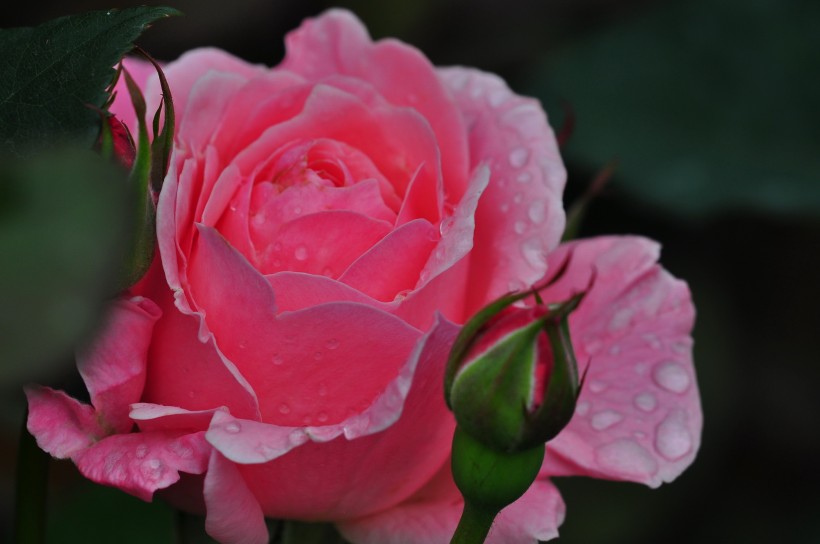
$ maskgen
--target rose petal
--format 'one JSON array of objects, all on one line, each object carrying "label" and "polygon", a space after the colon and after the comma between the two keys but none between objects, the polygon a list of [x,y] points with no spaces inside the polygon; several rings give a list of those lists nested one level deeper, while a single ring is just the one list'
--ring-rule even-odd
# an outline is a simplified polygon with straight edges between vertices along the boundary
[{"label": "rose petal", "polygon": [[207,430],[216,411],[228,411],[225,407],[203,410],[192,411],[177,407],[160,405],[148,403],[136,403],[131,405],[130,417],[139,427],[142,432],[158,431],[181,430],[190,432],[203,431]]},{"label": "rose petal", "polygon": [[135,297],[129,300],[121,299],[114,303],[103,329],[98,332],[93,344],[78,354],[77,361],[79,371],[86,385],[97,413],[114,432],[121,433],[128,432],[134,424],[128,417],[129,405],[140,400],[145,382],[146,359],[154,325],[161,315],[160,309],[151,300],[141,297]]},{"label": "rose petal", "polygon": [[203,489],[207,512],[206,523],[206,532],[222,544],[267,544],[270,539],[259,503],[250,491],[235,464],[227,460],[218,451],[213,451],[209,463]]},{"label": "rose petal", "polygon": [[574,418],[559,436],[549,444],[543,472],[547,474],[581,474],[614,479],[636,481],[655,487],[676,477],[693,461],[699,446],[702,418],[691,353],[694,311],[686,284],[674,278],[656,264],[659,248],[653,241],[635,237],[603,237],[564,245],[549,258],[554,267],[571,251],[569,267],[561,280],[542,294],[547,302],[561,300],[585,288],[594,270],[595,277],[593,287],[570,318],[570,328],[577,356],[582,365],[589,360],[589,368]]},{"label": "rose petal", "polygon": [[155,491],[169,486],[179,480],[179,471],[195,474],[203,473],[206,467],[210,448],[204,439],[204,433],[182,434],[175,432],[143,432],[139,433],[111,435],[75,455],[74,460],[78,468],[83,475],[94,482],[118,488],[146,501],[150,501]]},{"label": "rose petal", "polygon": [[296,272],[279,272],[266,277],[274,292],[278,311],[282,312],[293,311],[333,302],[352,302],[371,306],[392,314],[396,304],[388,304],[379,302],[358,290],[354,289],[339,281],[322,276]]},{"label": "rose petal", "polygon": [[[175,147],[191,150],[195,152],[203,150],[213,138],[216,128],[222,123],[224,115],[242,87],[247,81],[247,75],[213,70],[203,74],[194,81],[185,102],[185,110],[181,110],[182,104],[178,103],[176,96],[176,87],[170,87],[174,93],[174,101],[175,111],[179,112],[179,124],[176,132]],[[178,62],[171,65],[177,66]]]},{"label": "rose petal", "polygon": [[408,291],[414,288],[421,272],[439,238],[437,230],[428,222],[422,219],[416,219],[395,229],[350,265],[339,278],[340,281],[378,300],[389,302],[402,291]]},{"label": "rose petal", "polygon": [[[108,110],[126,125],[133,135],[137,135],[138,125],[134,108],[125,81],[125,77],[121,74],[114,89],[115,98]],[[122,64],[129,74],[140,89],[145,89],[150,78],[156,78],[156,70],[152,64],[147,61],[140,58],[132,57],[125,57]]]},{"label": "rose petal", "polygon": [[351,12],[335,9],[326,12],[318,18],[306,20],[299,29],[289,34],[286,39],[287,54],[281,66],[315,81],[321,81],[336,74],[348,75],[370,82],[390,103],[415,109],[429,121],[441,151],[443,177],[453,202],[460,199],[467,185],[468,155],[464,126],[449,94],[438,79],[433,67],[423,54],[412,47],[394,40],[386,40],[373,44],[361,22]]},{"label": "rose petal", "polygon": [[446,68],[438,70],[439,76],[454,95],[468,125],[471,167],[487,162],[491,170],[490,182],[476,213],[475,243],[471,255],[472,261],[483,264],[482,268],[471,271],[469,293],[474,294],[469,302],[468,314],[475,311],[488,301],[510,291],[526,287],[543,277],[546,267],[546,255],[559,243],[565,220],[561,199],[566,176],[554,136],[538,101],[513,94],[502,80],[494,75],[467,68]]},{"label": "rose petal", "polygon": [[27,429],[35,437],[39,447],[53,456],[62,459],[72,457],[78,452],[90,446],[96,441],[109,433],[99,425],[94,409],[90,406],[79,402],[62,392],[40,386],[28,386],[24,389],[28,400],[28,410]]}]

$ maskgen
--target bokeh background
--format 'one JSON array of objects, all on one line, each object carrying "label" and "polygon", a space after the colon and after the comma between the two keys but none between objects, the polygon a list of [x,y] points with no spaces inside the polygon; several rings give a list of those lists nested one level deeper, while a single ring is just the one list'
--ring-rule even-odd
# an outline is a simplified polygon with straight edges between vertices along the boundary
[{"label": "bokeh background", "polygon": [[[698,311],[695,352],[705,418],[702,450],[695,464],[674,483],[653,491],[637,485],[581,479],[558,480],[569,510],[559,541],[569,543],[820,543],[820,186],[820,1],[807,0],[416,0],[411,2],[288,0],[191,0],[147,3],[177,6],[186,16],[158,23],[137,42],[156,57],[168,61],[194,46],[218,46],[251,61],[274,65],[283,57],[282,36],[304,19],[336,4],[354,10],[376,38],[394,36],[417,46],[437,65],[470,65],[502,75],[516,92],[541,98],[555,128],[574,121],[575,130],[563,150],[570,175],[565,199],[571,204],[604,166],[617,159],[615,174],[590,206],[580,234],[639,233],[663,242],[662,264],[690,284]],[[148,505],[121,493],[84,482],[68,462],[52,465],[48,542],[172,543],[173,512],[160,502]],[[14,461],[24,402],[18,382],[6,380],[0,387],[0,542],[10,535]],[[3,27],[35,25],[56,16],[147,2],[38,0],[18,3],[0,16]],[[70,387],[72,370],[64,366],[41,370],[25,378]]]}]

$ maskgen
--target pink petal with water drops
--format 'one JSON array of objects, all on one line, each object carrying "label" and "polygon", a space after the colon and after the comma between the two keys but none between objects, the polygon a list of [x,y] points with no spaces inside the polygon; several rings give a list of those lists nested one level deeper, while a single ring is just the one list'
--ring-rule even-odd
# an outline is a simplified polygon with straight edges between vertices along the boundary
[{"label": "pink petal with water drops", "polygon": [[350,302],[372,306],[388,313],[392,313],[396,305],[379,302],[356,289],[330,278],[303,273],[283,271],[271,275],[265,276],[274,291],[278,311],[282,312],[298,310],[322,304],[337,302]]},{"label": "pink petal with water drops", "polygon": [[134,424],[128,417],[130,404],[138,402],[143,392],[146,376],[146,358],[155,322],[161,317],[161,311],[151,300],[141,297],[117,300],[111,308],[102,329],[97,334],[93,343],[77,355],[77,362],[79,371],[89,392],[92,403],[105,426],[119,433],[128,432]]},{"label": "pink petal with water drops", "polygon": [[371,41],[364,26],[351,13],[340,10],[330,10],[319,17],[305,21],[300,28],[288,35],[286,39],[287,54],[281,66],[314,81],[320,81],[338,74],[349,75],[369,82],[392,104],[416,109],[429,121],[441,151],[443,177],[452,200],[458,201],[467,187],[468,153],[464,126],[450,94],[443,86],[430,62],[416,49],[394,40],[385,40],[375,43]]},{"label": "pink petal with water drops", "polygon": [[203,489],[207,513],[205,525],[207,533],[222,544],[268,544],[269,536],[262,511],[257,500],[251,492],[236,465],[223,457],[218,451],[214,450],[210,459]]},{"label": "pink petal with water drops", "polygon": [[183,434],[178,432],[164,432],[160,431],[113,435],[103,439],[87,449],[77,453],[73,458],[78,468],[83,475],[94,482],[118,488],[146,501],[150,501],[155,491],[169,486],[179,480],[179,471],[194,474],[201,474],[205,470],[211,449],[204,439],[204,433]]},{"label": "pink petal with water drops", "polygon": [[476,213],[475,244],[470,258],[483,267],[471,271],[469,292],[477,294],[469,301],[471,313],[488,301],[509,291],[527,287],[542,277],[546,269],[546,256],[559,242],[565,223],[562,198],[566,175],[552,130],[538,101],[513,94],[502,80],[495,75],[461,67],[438,69],[439,76],[452,93],[465,119],[469,132],[470,167],[486,163],[491,171],[489,185]]},{"label": "pink petal with water drops", "polygon": [[547,474],[581,474],[614,479],[636,481],[655,487],[676,477],[693,461],[699,447],[702,417],[691,352],[694,311],[687,286],[656,264],[660,247],[655,243],[638,237],[602,237],[563,245],[549,259],[554,267],[571,251],[570,264],[562,279],[542,294],[547,302],[562,300],[586,287],[594,271],[594,284],[580,306],[570,317],[572,340],[582,369],[588,364],[589,368],[573,420],[557,438],[550,442],[543,471]]},{"label": "pink petal with water drops", "polygon": [[108,430],[101,427],[94,410],[91,406],[83,404],[68,396],[63,392],[40,386],[27,386],[25,392],[28,402],[27,430],[35,437],[39,447],[53,456],[61,459],[70,458],[108,434]]},{"label": "pink petal with water drops", "polygon": [[[213,229],[200,227],[200,243],[190,266],[191,291],[196,302],[220,319],[207,322],[222,352],[235,363],[256,392],[264,420],[282,426],[337,423],[345,419],[350,411],[357,413],[372,402],[399,373],[420,332],[393,316],[370,306],[344,302],[332,303],[278,315],[273,291],[264,277],[256,270]],[[363,330],[373,334],[362,335]]]},{"label": "pink petal with water drops", "polygon": [[131,405],[129,416],[139,427],[142,432],[159,431],[182,430],[190,432],[203,431],[207,430],[215,413],[219,411],[228,411],[223,407],[205,410],[189,410],[172,406],[166,406],[148,403],[136,403]]}]

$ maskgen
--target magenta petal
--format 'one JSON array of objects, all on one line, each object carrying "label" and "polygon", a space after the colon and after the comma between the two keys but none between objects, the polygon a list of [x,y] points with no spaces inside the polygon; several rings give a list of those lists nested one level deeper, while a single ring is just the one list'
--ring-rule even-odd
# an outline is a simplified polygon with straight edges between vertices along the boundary
[{"label": "magenta petal", "polygon": [[74,460],[81,473],[94,482],[118,488],[149,502],[156,490],[166,488],[179,480],[179,471],[195,474],[202,474],[207,466],[207,460],[211,449],[204,439],[204,433],[185,434],[165,432],[138,433],[113,435],[106,438],[74,456]]},{"label": "magenta petal", "polygon": [[130,417],[139,427],[142,432],[180,430],[191,432],[206,431],[216,411],[228,411],[223,407],[205,410],[186,410],[182,408],[146,403],[136,403],[131,406]]},{"label": "magenta petal", "polygon": [[477,298],[470,301],[470,312],[475,311],[486,302],[511,290],[525,288],[542,277],[546,269],[546,256],[559,242],[565,223],[562,198],[566,175],[552,130],[538,101],[513,94],[502,80],[494,75],[467,68],[445,68],[438,70],[439,76],[452,93],[467,122],[472,169],[482,162],[488,164],[491,170],[490,183],[476,213],[475,245],[471,255],[473,261],[484,265],[481,270],[472,270],[469,292],[486,295],[487,299]]},{"label": "magenta petal", "polygon": [[[118,80],[114,89],[115,99],[109,108],[109,112],[115,115],[120,121],[126,125],[133,135],[137,135],[138,127],[135,113],[125,81],[125,77],[121,75]],[[146,89],[149,78],[156,79],[156,70],[152,64],[147,61],[140,58],[130,57],[123,58],[123,65],[140,89]]]},{"label": "magenta petal", "polygon": [[585,288],[594,272],[594,284],[580,306],[570,317],[572,340],[582,368],[588,363],[588,374],[572,421],[557,438],[549,443],[543,470],[544,474],[579,474],[644,483],[653,487],[674,479],[693,461],[699,447],[702,417],[691,352],[694,311],[686,283],[676,279],[656,264],[660,248],[652,241],[635,237],[602,237],[564,245],[550,257],[550,265],[556,266],[571,252],[569,267],[562,279],[543,294],[546,302],[561,300]]},{"label": "magenta petal", "polygon": [[522,497],[500,512],[495,521],[485,544],[536,544],[541,541],[550,540],[558,536],[558,528],[563,522],[565,515],[565,505],[557,488],[547,480],[537,480]]},{"label": "magenta petal", "polygon": [[300,310],[322,304],[337,302],[354,302],[360,304],[369,305],[390,313],[395,305],[378,302],[360,291],[336,280],[322,276],[297,272],[279,272],[265,277],[275,292],[277,308],[280,312]]},{"label": "magenta petal", "polygon": [[91,406],[83,404],[68,396],[63,392],[40,386],[28,386],[24,389],[28,400],[28,410],[27,429],[36,439],[39,447],[53,456],[62,459],[72,457],[109,433],[101,427]]},{"label": "magenta petal", "polygon": [[235,464],[227,460],[218,451],[213,451],[208,466],[208,470],[204,484],[204,495],[207,513],[206,522],[206,532],[222,544],[267,544],[269,536],[259,503],[251,492]]},{"label": "magenta petal", "polygon": [[107,426],[117,433],[128,432],[133,424],[128,417],[129,405],[140,400],[145,382],[146,359],[154,325],[161,315],[161,311],[151,300],[141,297],[122,299],[114,303],[103,329],[99,331],[93,344],[77,355],[78,368],[90,394],[92,403]]}]

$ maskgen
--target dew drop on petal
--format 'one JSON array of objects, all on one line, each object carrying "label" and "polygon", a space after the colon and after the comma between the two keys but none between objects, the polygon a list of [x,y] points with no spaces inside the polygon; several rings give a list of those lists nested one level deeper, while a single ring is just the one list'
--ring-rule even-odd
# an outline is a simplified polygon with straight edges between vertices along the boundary
[{"label": "dew drop on petal", "polygon": [[141,459],[145,458],[148,452],[148,448],[146,445],[142,444],[138,446],[137,447],[135,451],[135,455],[137,459]]},{"label": "dew drop on petal", "polygon": [[600,393],[604,391],[607,387],[607,383],[599,380],[592,380],[589,384],[589,390],[593,393]]},{"label": "dew drop on petal", "polygon": [[693,444],[691,435],[685,424],[685,415],[681,412],[676,412],[667,416],[658,426],[656,430],[655,443],[655,447],[661,455],[671,461],[679,459],[687,454],[691,451]]},{"label": "dew drop on petal", "polygon": [[657,401],[654,395],[650,392],[643,392],[636,395],[633,400],[634,405],[639,409],[645,412],[650,412],[654,410],[657,405]]},{"label": "dew drop on petal", "polygon": [[320,397],[326,397],[328,392],[326,384],[322,382],[319,386],[319,390],[318,392]]},{"label": "dew drop on petal", "polygon": [[237,422],[230,422],[226,424],[224,428],[226,432],[234,434],[239,433],[241,430],[241,425]]},{"label": "dew drop on petal", "polygon": [[499,207],[500,211],[503,213],[507,213],[509,210],[509,204],[505,203],[502,203]]},{"label": "dew drop on petal", "polygon": [[624,476],[640,477],[649,474],[654,474],[657,470],[657,461],[645,448],[631,438],[622,438],[597,448],[595,453],[597,462],[607,471],[612,471]]},{"label": "dew drop on petal", "polygon": [[516,221],[514,224],[514,230],[516,234],[522,234],[525,232],[527,227],[525,222],[523,221]]},{"label": "dew drop on petal", "polygon": [[521,248],[522,254],[527,263],[533,268],[537,270],[543,270],[546,265],[546,259],[542,245],[542,240],[537,237],[536,238],[532,238],[522,243]]},{"label": "dew drop on petal", "polygon": [[581,401],[577,403],[575,411],[578,415],[582,416],[586,415],[589,411],[591,405],[589,401]]},{"label": "dew drop on petal", "polygon": [[313,359],[317,361],[321,360],[323,357],[323,353],[320,351],[315,351],[313,355]]},{"label": "dew drop on petal", "polygon": [[613,410],[605,410],[595,413],[591,418],[590,423],[593,429],[600,431],[610,428],[623,420],[623,415]]},{"label": "dew drop on petal", "polygon": [[283,403],[279,405],[279,412],[284,415],[290,413],[291,410],[289,405],[285,403]]},{"label": "dew drop on petal", "polygon": [[308,252],[306,247],[304,246],[300,246],[295,249],[294,256],[297,260],[301,261],[305,261],[306,260],[308,256]]},{"label": "dew drop on petal", "polygon": [[530,204],[528,211],[528,216],[531,221],[536,225],[542,223],[546,217],[546,211],[544,202],[540,200],[536,200]]},{"label": "dew drop on petal", "polygon": [[518,204],[522,203],[524,199],[524,195],[523,194],[519,192],[514,195],[513,199],[514,203]]},{"label": "dew drop on petal", "polygon": [[520,183],[526,183],[530,182],[532,178],[532,174],[527,171],[523,171],[525,172],[521,172],[516,178],[516,182],[517,181]]},{"label": "dew drop on petal", "polygon": [[333,350],[337,349],[340,345],[340,341],[337,339],[333,338],[326,341],[325,345],[328,350]]},{"label": "dew drop on petal", "polygon": [[521,147],[513,150],[508,157],[510,165],[516,168],[523,167],[527,162],[529,158],[529,151],[525,148]]},{"label": "dew drop on petal", "polygon": [[279,354],[275,354],[272,359],[272,363],[277,366],[278,366],[282,365],[284,361],[283,356]]},{"label": "dew drop on petal", "polygon": [[454,217],[448,217],[441,222],[439,229],[442,236],[446,235],[452,228],[455,221]]},{"label": "dew drop on petal", "polygon": [[323,412],[319,412],[318,416],[317,414],[317,419],[320,423],[324,423],[328,421],[329,417],[327,413]]},{"label": "dew drop on petal", "polygon": [[680,394],[685,392],[690,386],[690,379],[688,374],[681,364],[673,360],[658,363],[653,370],[653,379],[659,386],[671,392]]}]

